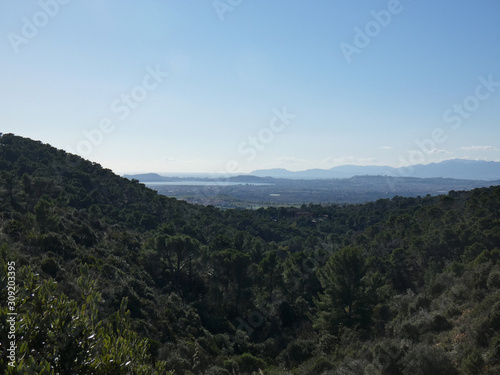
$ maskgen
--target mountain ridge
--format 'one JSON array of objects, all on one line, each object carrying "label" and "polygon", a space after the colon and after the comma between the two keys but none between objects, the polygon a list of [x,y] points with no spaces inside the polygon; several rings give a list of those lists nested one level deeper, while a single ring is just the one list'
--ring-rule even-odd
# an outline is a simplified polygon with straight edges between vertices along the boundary
[{"label": "mountain ridge", "polygon": [[270,177],[279,178],[302,179],[335,178],[348,178],[361,175],[369,175],[373,176],[377,175],[395,177],[442,178],[468,179],[475,180],[486,180],[491,181],[500,179],[500,162],[492,161],[481,161],[465,159],[450,159],[438,163],[420,164],[397,168],[388,166],[371,166],[343,165],[327,169],[311,169],[300,171],[290,171],[282,168],[253,170],[250,174],[259,177]]}]

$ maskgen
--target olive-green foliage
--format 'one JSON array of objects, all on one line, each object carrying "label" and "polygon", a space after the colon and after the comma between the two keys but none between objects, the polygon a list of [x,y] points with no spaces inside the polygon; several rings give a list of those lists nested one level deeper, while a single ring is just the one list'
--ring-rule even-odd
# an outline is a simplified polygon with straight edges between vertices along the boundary
[{"label": "olive-green foliage", "polygon": [[[148,352],[148,341],[140,338],[131,328],[131,324],[124,300],[120,309],[107,321],[98,320],[98,306],[102,297],[95,289],[95,282],[90,279],[87,266],[82,266],[81,276],[77,280],[81,295],[80,303],[70,299],[64,294],[57,292],[56,284],[52,281],[39,279],[30,267],[23,267],[17,270],[18,288],[16,310],[17,314],[16,336],[18,348],[16,355],[17,359],[14,367],[9,365],[4,353],[0,360],[1,373],[12,374],[38,373],[43,374],[76,373],[81,374],[155,374],[166,373],[166,367],[162,362],[153,363]],[[0,266],[2,284],[6,283],[7,266],[2,259]],[[2,318],[2,332],[6,332],[5,320],[8,310],[3,306],[0,311]]]},{"label": "olive-green foliage", "polygon": [[309,372],[310,375],[318,374],[322,374],[328,370],[332,369],[332,364],[327,360],[323,357],[320,357],[315,360],[314,364],[310,367]]},{"label": "olive-green foliage", "polygon": [[465,375],[470,375],[477,374],[481,373],[483,367],[485,363],[480,353],[476,350],[472,350],[462,361],[461,367]]},{"label": "olive-green foliage", "polygon": [[451,374],[449,375],[457,374],[457,371],[451,361],[448,357],[444,350],[438,347],[431,347],[424,344],[420,344],[413,348],[405,357],[402,362],[404,367],[402,373],[405,375],[432,375]]},{"label": "olive-green foliage", "polygon": [[363,254],[359,248],[346,247],[331,256],[327,263],[319,272],[318,276],[325,293],[320,295],[320,299],[317,303],[319,309],[318,328],[322,329],[331,330],[338,325],[366,327],[370,324],[370,309],[368,303],[368,298],[365,293],[366,289],[363,278],[366,276],[366,263]]},{"label": "olive-green foliage", "polygon": [[237,360],[239,371],[243,374],[249,374],[257,371],[266,367],[266,362],[261,359],[257,358],[252,355],[248,353],[243,353]]}]

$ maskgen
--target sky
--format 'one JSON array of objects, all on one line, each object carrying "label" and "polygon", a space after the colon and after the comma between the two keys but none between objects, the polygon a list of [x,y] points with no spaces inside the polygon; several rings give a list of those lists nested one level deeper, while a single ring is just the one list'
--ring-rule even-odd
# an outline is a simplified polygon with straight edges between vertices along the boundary
[{"label": "sky", "polygon": [[500,161],[500,2],[496,0],[452,0],[432,1],[416,0],[349,1],[331,0],[134,0],[3,0],[0,4],[0,132],[32,138],[79,155],[118,173],[248,173],[256,169],[283,168],[295,171],[316,168],[329,168],[344,164],[404,166],[460,158]]}]

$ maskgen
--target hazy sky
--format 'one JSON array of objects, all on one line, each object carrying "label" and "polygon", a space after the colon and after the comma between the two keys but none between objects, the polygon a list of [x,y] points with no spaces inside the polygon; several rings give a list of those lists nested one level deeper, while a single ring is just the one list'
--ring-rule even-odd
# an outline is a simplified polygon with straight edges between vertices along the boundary
[{"label": "hazy sky", "polygon": [[399,165],[434,162],[452,158],[500,160],[500,2],[496,0],[391,1],[331,0],[304,1],[292,0],[48,0],[34,1],[4,0],[0,2],[0,131],[29,137],[78,154],[117,172],[249,172],[255,169],[280,167],[295,170],[332,167],[343,164]]}]

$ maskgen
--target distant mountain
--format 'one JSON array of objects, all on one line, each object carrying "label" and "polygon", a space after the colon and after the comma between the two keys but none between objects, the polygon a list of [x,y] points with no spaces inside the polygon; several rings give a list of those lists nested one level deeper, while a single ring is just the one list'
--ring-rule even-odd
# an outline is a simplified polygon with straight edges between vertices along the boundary
[{"label": "distant mountain", "polygon": [[335,167],[328,169],[312,169],[295,172],[284,169],[278,169],[256,170],[251,173],[253,176],[295,179],[311,179],[350,178],[356,176],[370,175],[391,176],[395,177],[446,178],[481,180],[496,180],[500,179],[500,162],[467,160],[465,159],[454,159],[436,163],[415,165],[403,168],[396,168],[388,166],[365,166],[347,165]]},{"label": "distant mountain", "polygon": [[171,179],[167,177],[165,177],[155,173],[145,173],[147,174],[127,175],[122,176],[130,180],[134,179],[138,180],[141,182],[153,182],[170,181]]},{"label": "distant mountain", "polygon": [[414,177],[420,177],[424,178],[431,177],[456,178],[464,179],[485,180],[496,180],[500,178],[500,162],[467,160],[463,159],[454,159],[452,160],[447,160],[440,163],[434,163],[426,165],[418,165],[414,166]]}]

